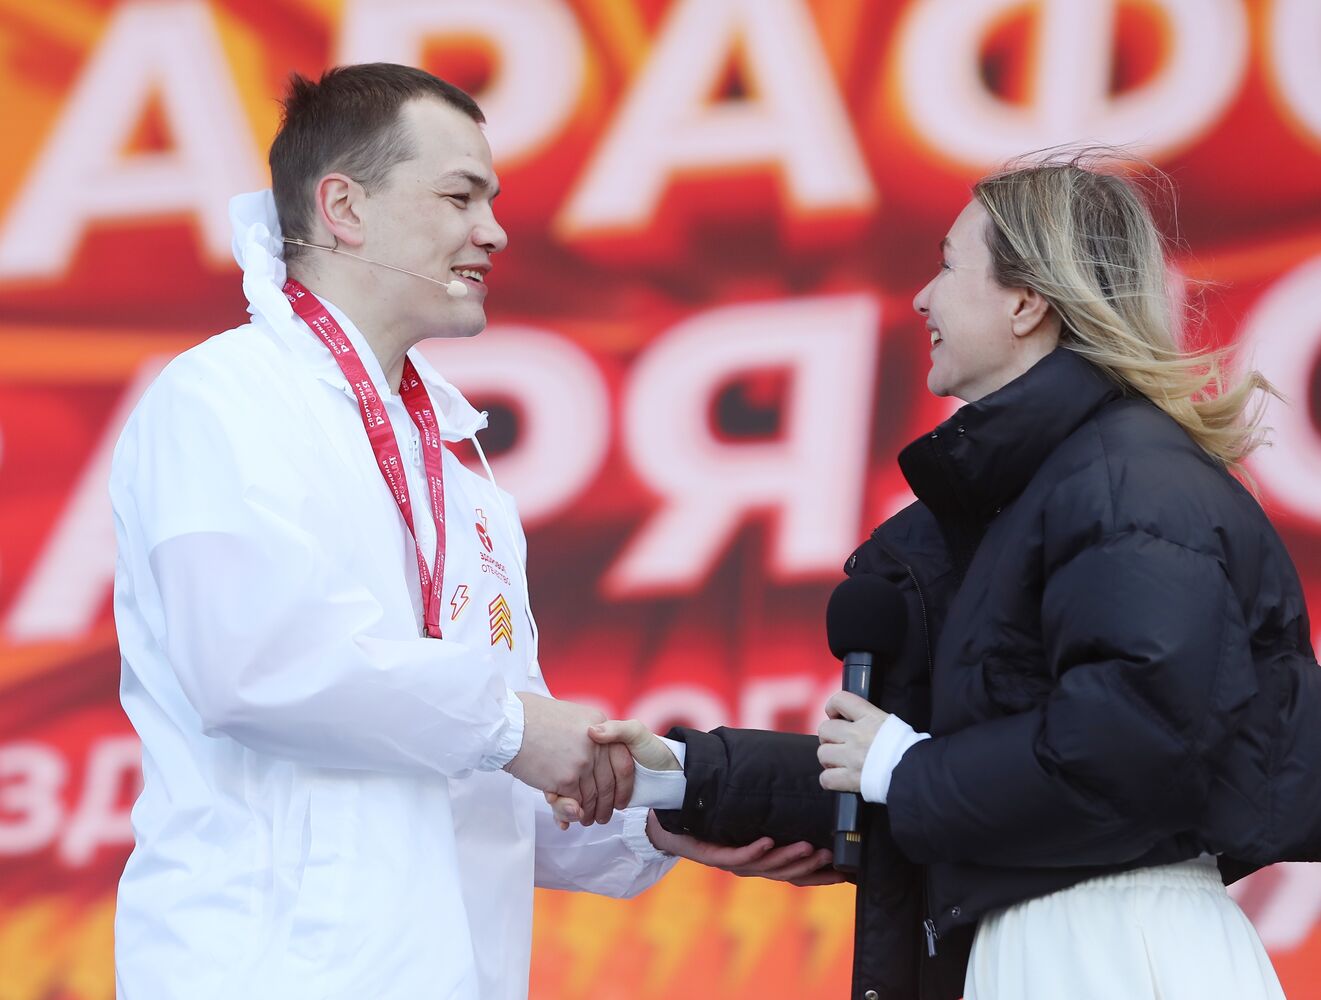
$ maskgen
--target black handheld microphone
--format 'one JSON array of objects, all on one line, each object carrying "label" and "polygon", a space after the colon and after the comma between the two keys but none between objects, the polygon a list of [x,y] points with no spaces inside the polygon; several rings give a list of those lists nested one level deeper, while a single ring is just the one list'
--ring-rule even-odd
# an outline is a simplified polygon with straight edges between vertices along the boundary
[{"label": "black handheld microphone", "polygon": [[[881,577],[872,575],[856,575],[846,579],[836,587],[828,602],[826,616],[827,639],[832,654],[843,661],[843,689],[869,700],[873,669],[878,665],[883,667],[898,654],[905,638],[908,614],[903,596],[895,585]],[[837,792],[833,866],[841,872],[857,872],[862,862],[862,838],[860,824],[861,797],[857,793]]]}]

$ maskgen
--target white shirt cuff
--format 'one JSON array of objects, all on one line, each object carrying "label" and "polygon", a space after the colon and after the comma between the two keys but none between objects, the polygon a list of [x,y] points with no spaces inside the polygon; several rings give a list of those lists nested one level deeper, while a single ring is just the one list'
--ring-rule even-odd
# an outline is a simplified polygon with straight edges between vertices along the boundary
[{"label": "white shirt cuff", "polygon": [[893,772],[907,750],[922,740],[931,738],[929,734],[916,732],[907,722],[891,714],[880,726],[866,756],[860,780],[860,789],[863,799],[868,802],[882,804],[886,802]]},{"label": "white shirt cuff", "polygon": [[683,767],[686,757],[686,743],[660,737],[679,762],[679,769],[659,771],[645,767],[635,762],[635,776],[633,793],[629,803],[630,807],[666,809],[678,809],[682,807],[686,788],[686,779]]},{"label": "white shirt cuff", "polygon": [[673,856],[656,848],[646,834],[646,826],[649,813],[649,808],[629,808],[623,810],[623,828],[622,837],[625,844],[642,863],[669,858]]},{"label": "white shirt cuff", "polygon": [[502,734],[495,750],[483,758],[478,769],[494,771],[502,769],[517,755],[521,748],[524,734],[525,724],[524,705],[513,690],[508,690],[503,706],[508,724]]}]

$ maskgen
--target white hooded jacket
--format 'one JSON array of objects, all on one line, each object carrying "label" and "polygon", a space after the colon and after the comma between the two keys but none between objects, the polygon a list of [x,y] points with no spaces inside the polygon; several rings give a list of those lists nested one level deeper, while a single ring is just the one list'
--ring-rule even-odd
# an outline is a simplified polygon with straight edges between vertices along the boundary
[{"label": "white hooded jacket", "polygon": [[[559,831],[541,795],[501,770],[521,746],[523,718],[516,691],[547,693],[537,664],[535,628],[526,599],[525,542],[512,499],[445,451],[446,551],[441,640],[424,638],[415,544],[377,468],[351,389],[328,351],[293,312],[281,290],[285,273],[273,199],[263,192],[233,199],[234,246],[253,320],[178,356],[143,396],[115,449],[110,485],[118,545],[114,611],[122,651],[122,702],[143,743],[144,789],[132,813],[136,842],[119,887],[115,948],[119,1000],[299,998],[521,1000],[528,994],[533,884],[625,896],[649,886],[672,865],[644,836],[645,810],[626,810],[607,825]],[[407,469],[420,543],[430,563],[436,542],[415,427],[357,328],[327,301],[385,400]],[[411,357],[435,404],[445,441],[472,438],[486,420],[414,350]]]}]

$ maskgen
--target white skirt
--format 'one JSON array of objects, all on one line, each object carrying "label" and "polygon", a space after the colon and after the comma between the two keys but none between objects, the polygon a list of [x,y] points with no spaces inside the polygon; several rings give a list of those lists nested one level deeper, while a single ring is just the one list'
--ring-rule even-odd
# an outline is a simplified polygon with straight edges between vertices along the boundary
[{"label": "white skirt", "polygon": [[1213,857],[1101,877],[988,914],[976,931],[965,986],[965,1000],[1282,1000],[1285,996],[1256,931],[1222,885]]}]

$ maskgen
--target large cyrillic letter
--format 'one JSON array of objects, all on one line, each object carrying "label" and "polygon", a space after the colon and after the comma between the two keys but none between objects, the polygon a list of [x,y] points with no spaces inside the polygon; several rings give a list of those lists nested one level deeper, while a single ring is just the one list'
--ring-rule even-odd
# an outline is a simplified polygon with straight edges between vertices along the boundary
[{"label": "large cyrillic letter", "polygon": [[1269,10],[1271,55],[1268,64],[1293,115],[1311,134],[1312,138],[1321,140],[1321,5],[1314,0],[1276,0]]},{"label": "large cyrillic letter", "polygon": [[[624,445],[635,472],[662,500],[662,507],[640,528],[608,575],[607,588],[616,593],[693,588],[707,574],[748,514],[768,510],[778,513],[770,569],[779,579],[834,575],[857,541],[867,463],[867,448],[878,339],[879,305],[871,295],[841,295],[727,307],[695,317],[661,336],[635,364],[624,402]],[[790,381],[777,440],[727,443],[714,436],[708,416],[715,393],[738,376],[768,369],[786,369]]]},{"label": "large cyrillic letter", "polygon": [[[217,261],[229,260],[230,228],[226,207],[232,195],[267,183],[206,4],[138,2],[119,6],[106,36],[81,77],[0,234],[0,278],[55,276],[67,267],[88,224],[98,220],[148,217],[185,211],[197,219],[206,250]],[[124,155],[123,149],[153,97],[157,98],[176,146],[171,151]]]},{"label": "large cyrillic letter", "polygon": [[33,852],[41,849],[54,839],[62,819],[61,791],[67,776],[67,768],[63,759],[57,751],[43,744],[31,742],[14,742],[0,746],[0,856]]},{"label": "large cyrillic letter", "polygon": [[[671,12],[646,65],[557,223],[568,236],[596,229],[639,229],[648,225],[668,184],[676,174],[701,170],[727,172],[732,168],[775,166],[788,193],[799,209],[811,212],[869,209],[875,200],[874,191],[812,21],[800,0],[684,0]],[[747,99],[712,103],[710,99],[731,54],[741,50],[753,94]]]},{"label": "large cyrillic letter", "polygon": [[1258,449],[1247,461],[1268,497],[1315,526],[1321,526],[1321,435],[1313,421],[1309,401],[1312,383],[1321,360],[1321,256],[1296,268],[1276,283],[1260,299],[1244,321],[1239,351],[1245,363],[1257,366],[1287,398],[1287,404],[1273,398],[1268,401],[1264,424],[1272,429],[1271,446]]},{"label": "large cyrillic letter", "polygon": [[428,0],[359,0],[348,4],[342,24],[340,63],[383,61],[417,65],[426,40],[444,36],[475,37],[492,46],[496,54],[494,79],[477,97],[487,120],[486,132],[498,167],[532,154],[557,134],[571,115],[581,92],[585,54],[579,26],[565,6],[552,0],[502,0],[498,3],[463,3]]},{"label": "large cyrillic letter", "polygon": [[170,359],[160,356],[145,359],[131,384],[125,390],[50,537],[13,603],[4,627],[12,642],[78,638],[93,624],[113,585],[116,546],[107,486],[115,442],[138,400]]},{"label": "large cyrillic letter", "polygon": [[1026,105],[1011,104],[990,91],[982,75],[981,47],[987,35],[1003,18],[1026,6],[1021,0],[921,0],[914,5],[898,35],[901,99],[914,126],[943,153],[980,169],[1030,151],[1067,143],[1128,144],[1156,157],[1189,142],[1210,125],[1236,93],[1246,67],[1249,48],[1249,26],[1240,0],[1151,0],[1168,25],[1169,51],[1157,75],[1126,93],[1112,94],[1113,45],[1119,0],[1040,0],[1033,4],[1038,21],[1030,99]]}]

